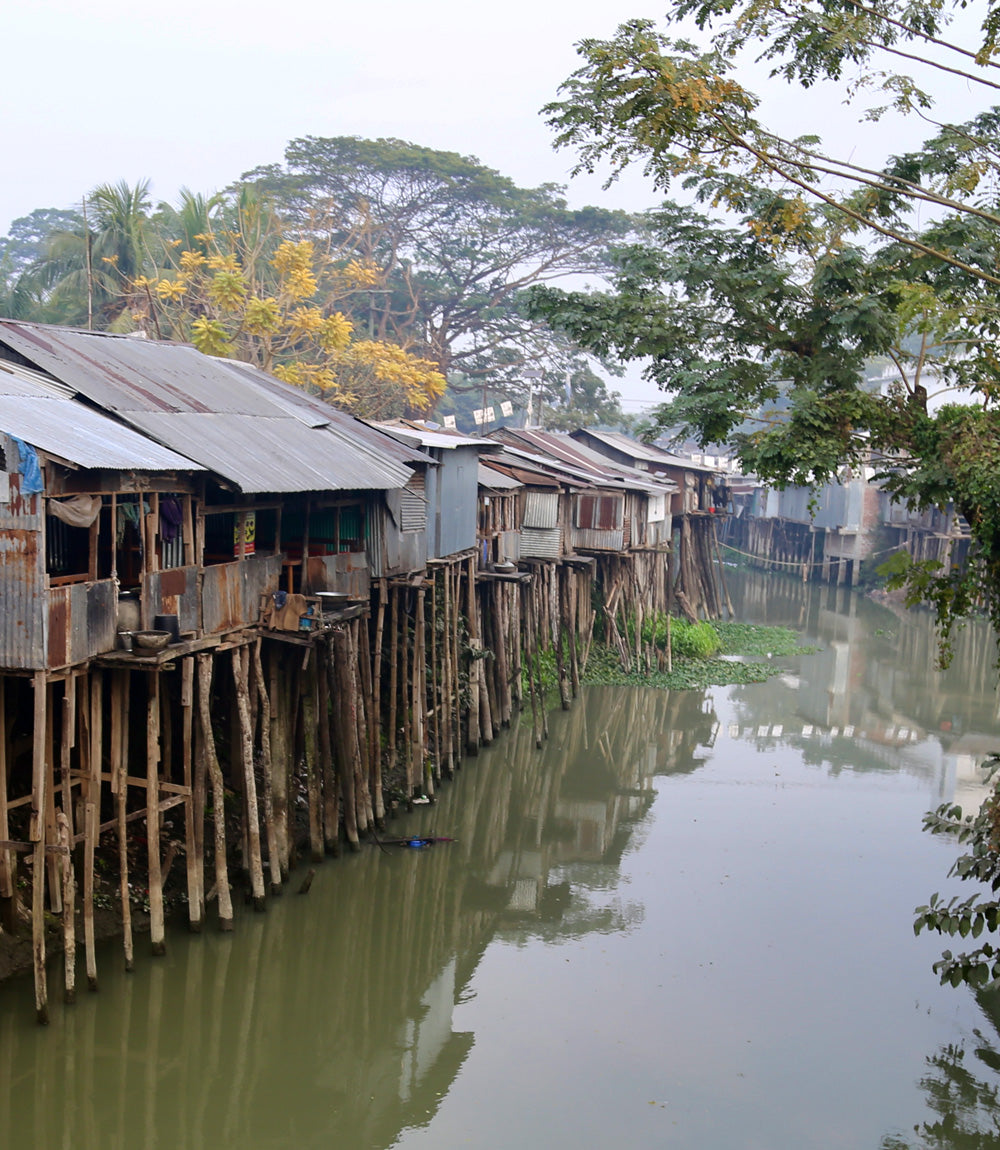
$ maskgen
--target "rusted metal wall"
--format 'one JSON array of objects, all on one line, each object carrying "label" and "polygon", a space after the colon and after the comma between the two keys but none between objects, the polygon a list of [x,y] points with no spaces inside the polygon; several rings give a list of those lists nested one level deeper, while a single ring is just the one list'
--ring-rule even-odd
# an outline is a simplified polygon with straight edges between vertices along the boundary
[{"label": "rusted metal wall", "polygon": [[142,589],[143,605],[150,627],[156,615],[177,615],[180,630],[198,630],[200,623],[200,607],[198,589],[198,567],[188,566],[168,569],[144,576]]},{"label": "rusted metal wall", "polygon": [[44,556],[44,513],[42,495],[21,496],[17,449],[8,435],[0,435],[3,457],[9,470],[3,493],[8,499],[0,503],[0,666],[6,669],[43,669],[46,664],[46,641],[47,623]]},{"label": "rusted metal wall", "polygon": [[51,669],[80,664],[96,655],[113,650],[116,644],[117,622],[117,597],[114,581],[109,579],[95,582],[73,583],[51,588],[48,593],[48,662]]},{"label": "rusted metal wall", "polygon": [[366,554],[354,552],[347,552],[342,554],[327,556],[313,556],[308,559],[306,585],[308,593],[314,593],[318,591],[335,591],[350,594],[353,598],[366,599],[370,596],[370,572]]},{"label": "rusted metal wall", "polygon": [[282,559],[278,556],[253,557],[231,563],[212,566],[205,569],[202,590],[202,627],[207,634],[236,628],[257,621],[260,616],[262,597],[271,595],[279,587]]}]

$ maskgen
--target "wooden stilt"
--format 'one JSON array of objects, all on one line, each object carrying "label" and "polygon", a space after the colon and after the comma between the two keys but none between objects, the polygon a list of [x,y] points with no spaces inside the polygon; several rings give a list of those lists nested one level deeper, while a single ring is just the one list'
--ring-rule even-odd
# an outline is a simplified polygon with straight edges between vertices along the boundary
[{"label": "wooden stilt", "polygon": [[366,749],[367,734],[361,689],[359,665],[362,659],[360,647],[361,619],[356,619],[348,626],[349,655],[350,659],[351,713],[354,729],[352,752],[356,766],[356,786],[359,816],[359,831],[368,831],[374,823]]},{"label": "wooden stilt", "polygon": [[243,773],[251,893],[254,909],[260,913],[265,909],[265,897],[261,851],[260,824],[253,756],[253,746],[249,683],[249,670],[250,658],[248,646],[244,645],[231,651],[231,663],[236,696],[240,738],[240,756]]},{"label": "wooden stilt", "polygon": [[71,674],[64,680],[60,732],[61,819],[56,815],[60,833],[59,844],[67,849],[60,858],[62,873],[63,901],[64,988],[64,1002],[69,1003],[75,1002],[76,948],[76,886],[73,854],[74,820],[71,769],[71,752],[75,722],[75,676]]},{"label": "wooden stilt", "polygon": [[99,763],[95,763],[95,750],[91,726],[92,718],[91,695],[96,686],[96,678],[82,675],[77,680],[78,745],[81,768],[83,799],[83,914],[85,965],[89,991],[95,992],[98,988],[94,910],[95,858],[99,821],[100,776]]},{"label": "wooden stilt", "polygon": [[[0,848],[0,928],[13,933],[17,923],[17,904],[15,876],[15,853],[8,848]],[[8,736],[6,714],[6,677],[0,676],[0,841],[10,841],[10,833],[8,809]]]},{"label": "wooden stilt", "polygon": [[290,868],[291,847],[288,812],[288,793],[298,700],[297,672],[289,667],[284,678],[279,676],[281,662],[272,650],[269,661],[270,680],[269,695],[272,711],[271,734],[273,812],[278,858],[278,866],[282,882],[287,880]]},{"label": "wooden stilt", "polygon": [[225,806],[224,783],[217,756],[214,734],[211,722],[211,688],[213,664],[213,656],[209,653],[199,653],[197,657],[198,665],[198,708],[202,747],[208,775],[211,781],[214,833],[215,881],[218,903],[219,923],[221,931],[231,931],[233,927],[233,910],[229,883],[226,850]]},{"label": "wooden stilt", "polygon": [[313,863],[322,861],[324,857],[322,829],[320,768],[319,759],[319,699],[318,674],[323,672],[317,667],[323,648],[319,646],[307,652],[308,663],[303,675],[302,702],[304,752],[306,775],[310,858]]},{"label": "wooden stilt", "polygon": [[357,771],[352,752],[352,737],[357,728],[352,720],[349,682],[350,648],[347,633],[343,628],[337,628],[333,634],[333,640],[328,650],[327,673],[330,677],[330,691],[338,710],[336,749],[337,765],[343,799],[343,816],[345,835],[350,848],[357,851],[360,847],[358,826],[355,783]]},{"label": "wooden stilt", "polygon": [[185,850],[189,928],[194,933],[201,933],[204,920],[203,870],[199,864],[197,821],[203,817],[203,807],[197,806],[194,783],[193,754],[194,700],[194,658],[188,655],[181,662],[181,677],[180,700],[181,710],[182,770],[183,784],[188,791],[184,804]]},{"label": "wooden stilt", "polygon": [[146,779],[146,825],[150,918],[151,951],[155,955],[165,954],[165,926],[160,845],[160,799],[159,778],[160,756],[160,674],[150,670],[147,674]]},{"label": "wooden stilt", "polygon": [[[331,740],[332,715],[328,676],[318,670],[317,675],[318,699],[318,745],[319,757],[318,772],[322,785],[322,835],[325,854],[338,855],[339,809]],[[317,665],[323,660],[317,655]]]},{"label": "wooden stilt", "polygon": [[274,719],[272,712],[272,701],[267,691],[261,655],[262,640],[258,637],[252,650],[254,688],[258,702],[258,713],[260,724],[260,739],[265,833],[267,844],[271,893],[276,895],[281,893],[280,854],[274,812],[273,775],[271,743],[271,732]]},{"label": "wooden stilt", "polygon": [[122,919],[125,970],[130,973],[134,968],[134,953],[131,908],[131,893],[129,871],[127,819],[130,677],[129,671],[112,671],[111,692],[111,788],[115,799],[116,821],[119,861],[120,899]]},{"label": "wooden stilt", "polygon": [[33,717],[32,803],[29,837],[33,845],[32,888],[32,937],[36,1018],[39,1024],[49,1024],[44,923],[45,901],[45,823],[47,768],[44,751],[47,705],[47,684],[45,672],[36,672],[33,677],[34,700]]}]

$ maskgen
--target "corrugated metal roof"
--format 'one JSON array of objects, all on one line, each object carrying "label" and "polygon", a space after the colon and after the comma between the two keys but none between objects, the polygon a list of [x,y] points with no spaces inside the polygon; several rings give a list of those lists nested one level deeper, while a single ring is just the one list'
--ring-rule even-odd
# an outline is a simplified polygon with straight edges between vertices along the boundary
[{"label": "corrugated metal roof", "polygon": [[666,451],[654,445],[642,443],[620,433],[604,431],[595,431],[587,427],[571,434],[582,437],[589,436],[634,459],[644,460],[654,465],[676,467],[684,467],[697,472],[713,473],[718,469],[695,463],[691,460]]},{"label": "corrugated metal roof", "polygon": [[509,475],[480,463],[478,467],[478,483],[480,487],[498,491],[515,490],[524,486],[521,482]]},{"label": "corrugated metal roof", "polygon": [[73,391],[26,368],[5,365],[0,372],[0,430],[25,441],[41,451],[79,467],[91,469],[160,471],[202,471],[202,466],[73,399]]},{"label": "corrugated metal roof", "polygon": [[428,428],[417,421],[399,420],[371,421],[371,425],[391,435],[400,437],[406,441],[416,443],[423,447],[432,447],[446,449],[453,449],[464,446],[474,446],[492,451],[496,450],[496,441],[490,439],[470,437],[457,432]]},{"label": "corrugated metal roof", "polygon": [[93,402],[174,450],[183,453],[248,493],[401,488],[413,472],[408,465],[434,462],[424,454],[248,365],[208,357],[185,345],[4,320],[0,322],[0,339],[22,356]]},{"label": "corrugated metal roof", "polygon": [[563,433],[546,432],[538,429],[506,429],[499,433],[505,441],[525,445],[532,451],[551,457],[589,477],[592,482],[600,485],[641,491],[651,494],[677,490],[675,484],[668,479],[615,462],[599,452]]}]

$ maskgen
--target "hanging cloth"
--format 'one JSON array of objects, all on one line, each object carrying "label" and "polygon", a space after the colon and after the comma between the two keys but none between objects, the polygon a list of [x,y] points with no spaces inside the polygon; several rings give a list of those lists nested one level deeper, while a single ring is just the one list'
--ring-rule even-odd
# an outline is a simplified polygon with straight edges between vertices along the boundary
[{"label": "hanging cloth", "polygon": [[102,498],[98,495],[79,495],[60,500],[52,499],[48,500],[47,507],[49,513],[71,526],[84,528],[88,528],[96,521],[102,506]]},{"label": "hanging cloth", "polygon": [[39,461],[35,448],[16,437],[12,436],[13,441],[17,447],[19,456],[19,469],[21,476],[21,495],[40,494],[43,490],[43,485]]}]

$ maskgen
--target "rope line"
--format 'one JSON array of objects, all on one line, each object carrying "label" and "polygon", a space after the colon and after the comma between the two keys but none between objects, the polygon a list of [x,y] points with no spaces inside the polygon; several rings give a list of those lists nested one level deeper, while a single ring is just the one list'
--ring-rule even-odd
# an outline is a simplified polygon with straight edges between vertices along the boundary
[{"label": "rope line", "polygon": [[[815,561],[811,559],[788,561],[773,559],[758,554],[745,551],[728,544],[719,542],[718,546],[734,553],[759,562],[801,570],[803,564],[818,565],[824,560]],[[863,557],[866,560],[876,558],[880,556],[897,552],[905,548],[900,545],[896,545]],[[854,557],[836,556],[830,558],[838,560],[850,557],[852,562]]]}]

